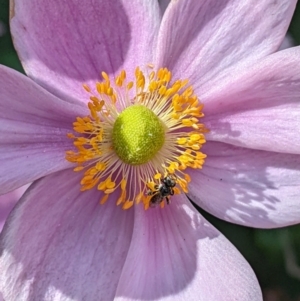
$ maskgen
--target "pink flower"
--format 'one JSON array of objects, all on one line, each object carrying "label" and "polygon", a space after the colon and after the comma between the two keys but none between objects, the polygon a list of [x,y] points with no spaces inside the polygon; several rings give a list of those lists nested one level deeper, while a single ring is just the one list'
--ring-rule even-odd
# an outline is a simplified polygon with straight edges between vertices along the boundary
[{"label": "pink flower", "polygon": [[[30,182],[35,181],[11,214],[1,235],[0,290],[5,300],[156,300],[255,301],[263,300],[257,280],[248,264],[228,240],[196,211],[182,191],[188,191],[188,196],[204,209],[223,219],[247,226],[271,228],[298,223],[300,219],[299,184],[300,142],[299,135],[300,51],[298,47],[276,52],[284,37],[296,4],[294,0],[272,1],[235,0],[219,1],[174,0],[168,5],[163,17],[157,2],[148,0],[82,1],[55,1],[15,0],[12,6],[11,28],[16,48],[29,78],[5,67],[0,67],[0,129],[1,157],[0,190],[5,193]],[[123,158],[122,149],[116,154],[122,129],[115,129],[120,110],[138,104],[144,105],[162,119],[166,128],[165,137],[157,133],[153,142],[163,145],[147,163],[147,168],[137,168]],[[165,171],[175,176],[176,187],[169,206],[145,210],[143,205],[132,205],[141,201],[149,205],[149,194],[156,192],[160,176],[152,171],[163,167],[160,160],[165,163]],[[126,114],[125,121],[135,130],[139,131],[142,118]],[[154,146],[139,140],[143,161]],[[186,78],[193,89],[175,95],[176,86],[184,87]],[[207,156],[206,161],[198,150],[204,142],[204,133],[207,141],[201,149]],[[129,147],[138,136],[129,135]],[[202,109],[198,97],[204,105],[205,118],[201,118]],[[124,148],[125,156],[135,151]],[[174,81],[168,82],[169,69]],[[207,134],[202,123],[211,131]],[[152,127],[153,120],[145,118]],[[131,89],[131,80],[137,89]],[[87,108],[90,95],[92,104]],[[115,206],[119,199],[122,206]]]}]

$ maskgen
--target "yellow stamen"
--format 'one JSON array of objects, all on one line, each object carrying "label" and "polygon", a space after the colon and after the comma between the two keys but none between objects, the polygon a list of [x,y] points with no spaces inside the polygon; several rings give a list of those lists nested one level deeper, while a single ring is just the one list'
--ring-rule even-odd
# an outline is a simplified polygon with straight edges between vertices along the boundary
[{"label": "yellow stamen", "polygon": [[[74,132],[67,135],[73,142],[75,150],[66,151],[66,160],[76,164],[74,171],[83,173],[81,184],[81,191],[96,188],[104,193],[99,203],[104,204],[113,192],[119,191],[119,196],[116,201],[117,205],[121,205],[124,210],[132,207],[134,203],[143,203],[146,210],[150,205],[151,199],[159,193],[159,187],[165,185],[163,181],[170,175],[174,179],[176,187],[172,187],[174,194],[188,193],[188,185],[192,180],[188,173],[189,168],[202,169],[206,155],[199,151],[205,142],[204,134],[208,131],[203,124],[199,122],[199,118],[203,117],[203,107],[194,93],[192,86],[188,86],[188,80],[172,80],[172,74],[166,67],[155,71],[153,65],[149,65],[150,71],[148,75],[139,68],[135,69],[135,81],[127,81],[127,73],[123,70],[112,80],[106,72],[101,73],[103,80],[94,84],[97,92],[94,96],[91,88],[84,83],[83,87],[89,95],[88,107],[90,112],[89,116],[77,117],[73,125]],[[121,138],[124,128],[130,124],[132,117],[123,120],[119,127],[114,127],[118,118],[128,108],[134,107],[149,112],[159,121],[151,130],[143,120],[144,113],[138,118],[139,126],[134,122],[129,126],[126,141],[130,147],[126,149]],[[158,198],[158,202],[163,209],[165,198]],[[145,149],[141,159],[137,159],[143,151],[139,150],[142,144]],[[130,139],[142,139],[131,145]],[[160,125],[163,131],[155,132]],[[159,139],[159,142],[154,150],[154,145]]]}]

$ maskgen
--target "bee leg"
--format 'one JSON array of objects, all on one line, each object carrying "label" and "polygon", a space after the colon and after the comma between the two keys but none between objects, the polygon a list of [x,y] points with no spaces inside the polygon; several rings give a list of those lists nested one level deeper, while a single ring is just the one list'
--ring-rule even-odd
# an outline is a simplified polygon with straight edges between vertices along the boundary
[{"label": "bee leg", "polygon": [[164,197],[166,198],[166,202],[169,206],[170,202],[168,197]]},{"label": "bee leg", "polygon": [[172,188],[170,191],[170,195],[174,195],[174,190]]}]

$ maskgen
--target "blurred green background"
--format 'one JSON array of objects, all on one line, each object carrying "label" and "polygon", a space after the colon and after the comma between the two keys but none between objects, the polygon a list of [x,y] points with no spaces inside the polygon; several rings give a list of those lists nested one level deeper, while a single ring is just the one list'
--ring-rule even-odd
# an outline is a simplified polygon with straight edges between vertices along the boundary
[{"label": "blurred green background", "polygon": [[[300,301],[300,226],[295,226],[282,229],[272,230],[260,230],[243,227],[227,223],[215,218],[202,210],[198,208],[201,213],[232,242],[240,251],[250,264],[256,273],[263,290],[265,301]],[[22,67],[14,50],[9,31],[8,0],[0,0],[0,63],[13,68],[23,73]],[[295,14],[289,29],[289,33],[295,45],[300,45],[300,5],[298,4]]]}]

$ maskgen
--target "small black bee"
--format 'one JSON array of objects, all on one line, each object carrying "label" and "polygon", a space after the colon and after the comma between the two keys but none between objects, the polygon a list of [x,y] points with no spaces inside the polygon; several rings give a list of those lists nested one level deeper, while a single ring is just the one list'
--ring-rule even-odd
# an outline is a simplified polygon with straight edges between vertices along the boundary
[{"label": "small black bee", "polygon": [[150,207],[155,207],[160,204],[163,200],[165,198],[168,205],[169,203],[169,198],[167,198],[171,195],[174,195],[174,191],[173,189],[176,185],[176,181],[173,176],[167,176],[161,179],[161,184],[157,185],[155,185],[155,189],[154,191],[150,190],[148,190],[147,195],[152,195],[151,199],[150,200]]}]

